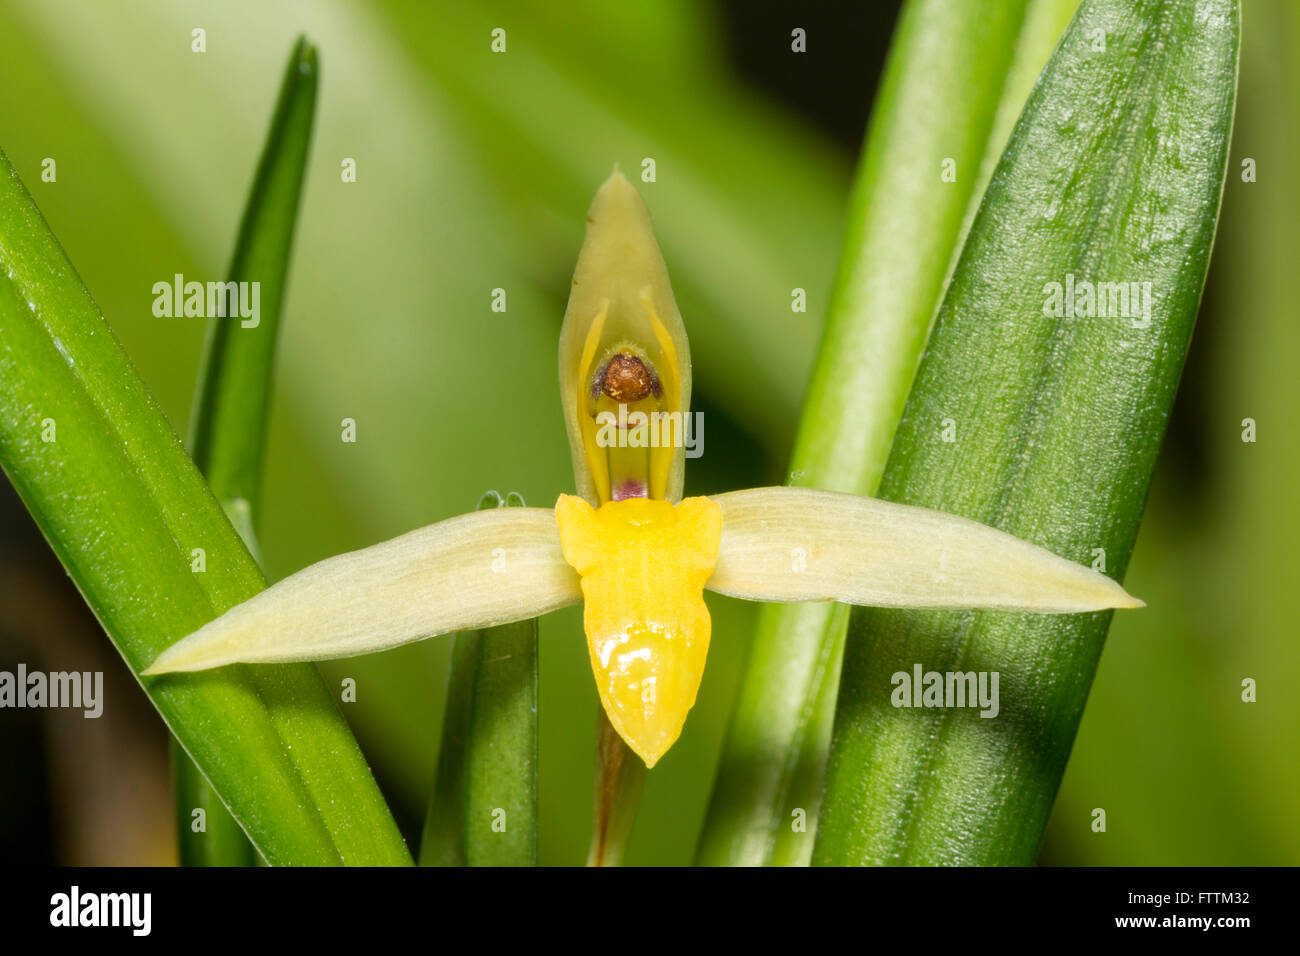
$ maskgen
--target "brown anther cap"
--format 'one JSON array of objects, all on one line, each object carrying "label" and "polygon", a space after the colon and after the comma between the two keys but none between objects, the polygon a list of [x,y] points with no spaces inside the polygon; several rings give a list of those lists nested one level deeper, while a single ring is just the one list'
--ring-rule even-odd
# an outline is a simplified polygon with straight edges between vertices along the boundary
[{"label": "brown anther cap", "polygon": [[662,393],[662,388],[652,368],[636,356],[626,353],[619,353],[612,357],[605,368],[600,387],[604,394],[615,401],[628,403],[638,401],[653,393],[656,397]]}]

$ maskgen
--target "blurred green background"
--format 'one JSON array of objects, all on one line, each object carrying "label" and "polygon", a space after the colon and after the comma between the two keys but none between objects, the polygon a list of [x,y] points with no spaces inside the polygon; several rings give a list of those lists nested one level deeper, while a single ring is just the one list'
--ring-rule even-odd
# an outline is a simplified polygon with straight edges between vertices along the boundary
[{"label": "blurred green background", "polygon": [[[573,484],[556,386],[555,345],[588,199],[615,161],[632,173],[653,157],[658,180],[643,185],[693,343],[697,407],[706,411],[705,454],[687,470],[688,495],[780,481],[836,261],[848,184],[896,13],[896,4],[732,2],[348,2],[3,0],[0,16],[0,141],[178,432],[186,430],[204,320],[154,318],[152,284],[178,273],[202,281],[223,276],[283,65],[295,35],[305,33],[321,49],[322,83],[314,146],[290,281],[272,416],[261,544],[271,578],[472,508],[484,490],[516,491],[545,507]],[[1300,14],[1288,0],[1246,0],[1238,116],[1220,231],[1198,331],[1127,583],[1150,607],[1116,619],[1041,857],[1048,864],[1293,864],[1300,861],[1296,755],[1300,650],[1285,602],[1295,586],[1300,507],[1290,482],[1300,461],[1300,379],[1290,367],[1300,341],[1289,281],[1300,247],[1296,231]],[[0,733],[0,860],[66,863],[165,863],[174,860],[164,730],[5,483],[0,493],[0,668],[105,669],[109,696],[101,721],[55,711],[6,711]],[[406,834],[417,836],[435,768],[450,642],[435,639],[388,653],[322,665],[328,680],[358,679],[358,702],[343,707]],[[754,607],[710,595],[715,637],[700,698],[680,742],[649,778],[628,863],[689,863],[754,620]],[[541,622],[541,863],[581,863],[588,842],[597,702],[576,608]],[[790,55],[790,29],[808,30],[808,54]],[[1091,832],[1092,808],[1107,809],[1107,833]],[[357,421],[357,443],[340,442],[341,419]],[[790,311],[794,287],[807,289],[808,312]],[[1258,681],[1258,702],[1240,701],[1244,677]],[[43,158],[57,161],[57,183],[40,182]],[[490,52],[494,27],[506,29],[507,53]],[[1257,421],[1258,442],[1241,442],[1243,418]],[[491,312],[492,289],[507,290],[507,312]],[[356,159],[357,183],[341,182],[343,159]],[[206,53],[191,52],[192,29],[206,30]],[[1256,160],[1257,182],[1241,182],[1244,158]]]}]

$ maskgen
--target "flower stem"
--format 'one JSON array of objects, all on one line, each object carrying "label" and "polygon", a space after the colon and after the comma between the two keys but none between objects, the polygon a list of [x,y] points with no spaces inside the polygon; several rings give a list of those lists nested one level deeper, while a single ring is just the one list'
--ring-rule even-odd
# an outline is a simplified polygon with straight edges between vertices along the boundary
[{"label": "flower stem", "polygon": [[587,866],[618,866],[622,864],[633,826],[647,772],[643,762],[625,743],[611,724],[602,707],[598,717],[597,763],[593,833]]}]

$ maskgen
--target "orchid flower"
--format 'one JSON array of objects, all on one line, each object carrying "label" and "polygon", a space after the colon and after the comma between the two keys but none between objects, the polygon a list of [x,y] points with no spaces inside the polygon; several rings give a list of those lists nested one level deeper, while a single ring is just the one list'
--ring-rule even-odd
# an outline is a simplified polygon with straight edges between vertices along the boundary
[{"label": "orchid flower", "polygon": [[599,698],[612,726],[650,768],[677,740],[700,686],[712,628],[703,590],[755,601],[836,601],[858,605],[1074,613],[1143,605],[1107,576],[993,528],[950,514],[855,495],[793,487],[768,487],[683,499],[685,432],[691,385],[689,346],[647,210],[633,186],[615,169],[591,204],[559,344],[560,392],[579,494],[561,494],[554,509],[498,508],[463,514],[371,547],[313,564],[230,610],[162,652],[145,674],[203,670],[228,664],[320,660],[368,653],[437,635],[504,624],[583,602],[585,631]]}]

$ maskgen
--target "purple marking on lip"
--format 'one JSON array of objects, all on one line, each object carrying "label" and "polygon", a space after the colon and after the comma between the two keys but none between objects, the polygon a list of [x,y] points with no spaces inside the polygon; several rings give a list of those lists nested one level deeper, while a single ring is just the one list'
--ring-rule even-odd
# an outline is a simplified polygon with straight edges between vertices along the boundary
[{"label": "purple marking on lip", "polygon": [[634,479],[629,479],[620,484],[614,491],[613,498],[614,501],[619,501],[631,498],[643,498],[647,497],[646,485],[643,483]]}]

